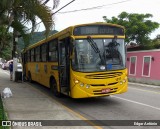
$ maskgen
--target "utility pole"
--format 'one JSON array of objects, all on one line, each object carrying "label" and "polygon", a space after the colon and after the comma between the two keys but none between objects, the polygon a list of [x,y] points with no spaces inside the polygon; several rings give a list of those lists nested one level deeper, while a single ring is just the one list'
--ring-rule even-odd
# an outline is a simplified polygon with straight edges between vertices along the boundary
[{"label": "utility pole", "polygon": [[12,59],[16,57],[17,46],[18,38],[17,32],[14,28],[13,33],[13,44],[12,55]]}]

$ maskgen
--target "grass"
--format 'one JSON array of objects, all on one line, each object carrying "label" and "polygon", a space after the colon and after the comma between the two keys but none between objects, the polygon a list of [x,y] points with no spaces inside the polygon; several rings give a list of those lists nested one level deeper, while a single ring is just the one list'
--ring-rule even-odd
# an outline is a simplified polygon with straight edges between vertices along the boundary
[{"label": "grass", "polygon": [[0,96],[0,129],[10,129],[10,127],[7,127],[6,125],[6,127],[1,125],[3,120],[8,120],[3,106],[2,98]]}]

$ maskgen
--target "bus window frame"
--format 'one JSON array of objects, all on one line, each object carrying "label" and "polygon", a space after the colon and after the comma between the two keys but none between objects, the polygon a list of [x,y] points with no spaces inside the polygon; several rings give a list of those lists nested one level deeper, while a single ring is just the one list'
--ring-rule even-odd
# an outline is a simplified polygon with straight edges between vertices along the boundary
[{"label": "bus window frame", "polygon": [[[30,59],[31,57],[31,62],[35,62],[35,48],[33,48],[29,51],[31,51],[31,56]],[[33,55],[33,59],[32,61],[32,57]],[[32,54],[32,52],[33,52],[33,53]]]},{"label": "bus window frame", "polygon": [[26,53],[25,51],[24,56],[26,63],[28,62],[27,55],[27,51]]},{"label": "bus window frame", "polygon": [[[54,40],[50,40],[48,43],[48,62],[58,62],[58,39],[52,39]],[[50,54],[50,52],[54,52],[53,56],[55,54],[56,55],[55,58],[52,59],[51,56],[52,58],[52,54]],[[52,43],[55,48],[55,52],[54,50],[51,50],[51,46],[50,46]]]},{"label": "bus window frame", "polygon": [[[35,48],[35,62],[41,62],[41,56],[40,45],[36,47]],[[39,51],[36,50],[39,49]],[[38,53],[37,54],[37,52],[38,52]],[[38,57],[39,57],[39,58],[38,59]]]},{"label": "bus window frame", "polygon": [[[48,44],[47,43],[44,43],[44,44],[40,45],[40,57],[41,57],[41,62],[47,62],[48,61],[47,55],[48,55],[47,49],[48,49]],[[43,53],[45,55],[45,60],[43,60]],[[47,48],[43,49],[43,46],[45,46]],[[45,50],[45,51],[44,50]]]},{"label": "bus window frame", "polygon": [[27,62],[31,62],[31,51],[29,49],[27,52]]}]

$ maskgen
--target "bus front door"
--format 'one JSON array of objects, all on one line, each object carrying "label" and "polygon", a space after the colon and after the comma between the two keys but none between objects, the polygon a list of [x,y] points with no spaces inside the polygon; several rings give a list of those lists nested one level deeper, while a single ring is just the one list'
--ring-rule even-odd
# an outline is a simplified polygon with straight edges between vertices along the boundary
[{"label": "bus front door", "polygon": [[69,81],[70,83],[69,78],[70,74],[68,73],[70,73],[69,66],[69,47],[68,43],[69,45],[69,40],[67,39],[63,39],[65,40],[61,40],[59,43],[59,48],[58,46],[59,50],[58,48],[59,52],[59,84],[61,93],[68,95],[69,95],[69,90],[70,92],[69,85]]}]

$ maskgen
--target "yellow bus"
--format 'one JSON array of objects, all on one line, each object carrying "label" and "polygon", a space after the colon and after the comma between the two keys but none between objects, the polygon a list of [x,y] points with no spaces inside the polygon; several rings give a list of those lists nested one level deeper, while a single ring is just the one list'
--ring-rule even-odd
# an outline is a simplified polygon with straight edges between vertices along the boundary
[{"label": "yellow bus", "polygon": [[91,97],[106,96],[123,93],[127,91],[128,84],[126,64],[126,56],[124,27],[118,25],[106,23],[91,23],[87,24],[82,24],[69,27],[57,33],[52,35],[47,38],[32,45],[27,48],[22,52],[23,62],[23,67],[26,78],[30,81],[35,81],[47,87],[49,87],[55,96],[59,96],[63,94],[67,95],[73,98],[86,98]]}]

